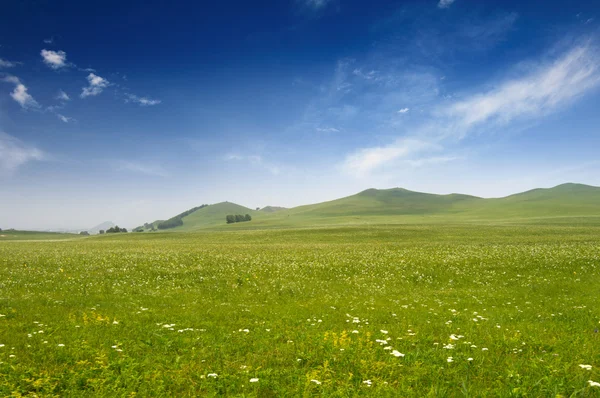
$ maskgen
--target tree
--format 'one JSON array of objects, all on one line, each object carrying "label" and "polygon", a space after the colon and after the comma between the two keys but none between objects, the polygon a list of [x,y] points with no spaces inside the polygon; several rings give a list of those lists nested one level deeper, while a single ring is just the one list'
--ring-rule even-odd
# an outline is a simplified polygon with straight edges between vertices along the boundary
[{"label": "tree", "polygon": [[162,222],[158,224],[158,229],[168,229],[177,227],[183,225],[183,220],[179,217],[174,217],[170,219]]},{"label": "tree", "polygon": [[248,214],[247,213],[244,217],[244,221],[251,221],[252,219],[250,215]]},{"label": "tree", "polygon": [[80,235],[85,236],[89,236],[90,234],[86,231],[82,231],[81,230]]},{"label": "tree", "polygon": [[127,233],[128,232],[126,228],[122,228],[117,232]]},{"label": "tree", "polygon": [[99,234],[103,234],[106,232],[103,230],[99,230]]},{"label": "tree", "polygon": [[226,218],[226,220],[228,224],[235,223],[236,221],[235,216],[233,215],[227,215]]},{"label": "tree", "polygon": [[258,207],[256,207],[256,211],[259,211],[261,209]]},{"label": "tree", "polygon": [[244,220],[244,216],[243,216],[239,214],[235,215],[235,222],[243,222]]}]

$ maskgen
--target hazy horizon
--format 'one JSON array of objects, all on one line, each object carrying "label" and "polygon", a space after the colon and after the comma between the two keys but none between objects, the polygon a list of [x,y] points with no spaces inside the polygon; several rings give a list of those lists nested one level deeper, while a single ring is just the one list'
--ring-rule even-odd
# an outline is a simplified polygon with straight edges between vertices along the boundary
[{"label": "hazy horizon", "polygon": [[211,4],[165,5],[159,1],[107,2],[101,6],[70,1],[60,6],[28,0],[5,5],[0,23],[0,228],[33,229],[86,229],[107,221],[130,228],[157,219],[164,219],[201,204],[228,201],[252,208],[270,206],[294,207],[349,196],[369,188],[386,189],[396,187],[437,194],[459,193],[485,197],[502,197],[536,188],[547,188],[569,182],[600,186],[600,142],[598,105],[600,98],[599,5],[588,2],[496,1],[477,3],[465,0],[383,1],[367,6],[356,0],[307,0],[273,1],[262,7],[246,2]]}]

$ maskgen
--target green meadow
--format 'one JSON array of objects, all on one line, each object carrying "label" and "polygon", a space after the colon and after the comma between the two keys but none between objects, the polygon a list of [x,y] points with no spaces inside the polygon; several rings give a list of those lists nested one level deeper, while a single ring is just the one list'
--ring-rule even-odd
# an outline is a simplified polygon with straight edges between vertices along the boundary
[{"label": "green meadow", "polygon": [[291,397],[304,396],[451,397],[474,396],[523,397],[596,397],[600,390],[593,382],[600,382],[600,219],[589,217],[472,223],[433,222],[327,226],[300,228],[243,229],[236,226],[224,231],[137,233],[58,239],[0,239],[0,396],[73,396],[77,397],[188,396]]}]

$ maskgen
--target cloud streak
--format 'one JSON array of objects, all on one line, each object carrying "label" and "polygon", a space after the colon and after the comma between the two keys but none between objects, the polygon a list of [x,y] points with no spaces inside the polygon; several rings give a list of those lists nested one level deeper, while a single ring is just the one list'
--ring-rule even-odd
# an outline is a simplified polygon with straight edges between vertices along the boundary
[{"label": "cloud streak", "polygon": [[17,170],[21,166],[32,161],[40,161],[45,159],[45,153],[34,147],[27,145],[17,138],[3,132],[0,132],[0,174],[10,174]]},{"label": "cloud streak", "polygon": [[328,5],[333,0],[302,0],[302,3],[307,7],[312,9],[317,10],[321,9]]},{"label": "cloud streak", "polygon": [[148,97],[139,97],[133,94],[127,94],[127,98],[126,98],[125,102],[131,102],[136,103],[142,106],[152,106],[157,105],[161,103],[161,100],[146,98]]},{"label": "cloud streak", "polygon": [[364,177],[374,170],[383,166],[383,165],[400,159],[416,161],[411,157],[442,149],[438,145],[422,140],[414,138],[402,138],[389,145],[376,147],[364,148],[357,151],[347,156],[341,167],[344,172],[360,177]]},{"label": "cloud streak", "polygon": [[446,9],[450,7],[455,1],[456,0],[440,0],[438,4],[438,8],[442,9]]},{"label": "cloud streak", "polygon": [[481,94],[476,94],[454,103],[442,110],[441,115],[452,119],[459,136],[466,136],[472,128],[485,123],[494,122],[507,123],[522,117],[533,117],[545,115],[568,104],[597,86],[600,82],[600,59],[597,52],[589,46],[579,46],[572,49],[559,58],[549,64],[538,66],[534,71],[523,77],[505,81],[492,90]]},{"label": "cloud streak", "polygon": [[0,59],[0,68],[10,68],[14,67],[18,65],[18,63],[5,60],[1,58]]},{"label": "cloud streak", "polygon": [[[403,162],[416,167],[427,164],[451,161],[457,158],[442,153],[437,156],[432,156],[432,152],[443,152],[445,144],[462,140],[473,133],[483,133],[497,127],[539,118],[562,109],[600,85],[600,54],[592,44],[576,45],[551,60],[521,72],[521,76],[504,80],[495,85],[493,89],[467,95],[446,105],[438,106],[429,119],[411,128],[411,134],[386,145],[359,149],[347,155],[341,166],[342,170],[357,177],[363,177],[387,165]],[[407,113],[409,108],[403,108],[398,113]]]}]

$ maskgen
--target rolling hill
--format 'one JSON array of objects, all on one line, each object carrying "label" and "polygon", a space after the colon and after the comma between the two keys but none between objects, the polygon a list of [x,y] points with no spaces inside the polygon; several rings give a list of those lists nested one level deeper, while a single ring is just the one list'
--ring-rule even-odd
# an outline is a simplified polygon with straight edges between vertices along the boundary
[{"label": "rolling hill", "polygon": [[[182,218],[183,224],[169,230],[178,231],[190,231],[209,228],[245,229],[250,228],[295,227],[318,225],[364,224],[391,224],[437,222],[487,222],[568,218],[600,218],[600,187],[569,183],[546,189],[537,189],[501,198],[486,199],[468,195],[458,194],[441,195],[411,191],[402,188],[384,189],[369,189],[354,195],[330,201],[287,209],[283,208],[269,207],[277,211],[262,209],[258,211],[230,202],[222,202],[195,210]],[[227,225],[224,218],[229,214],[251,214],[252,222]]]}]

